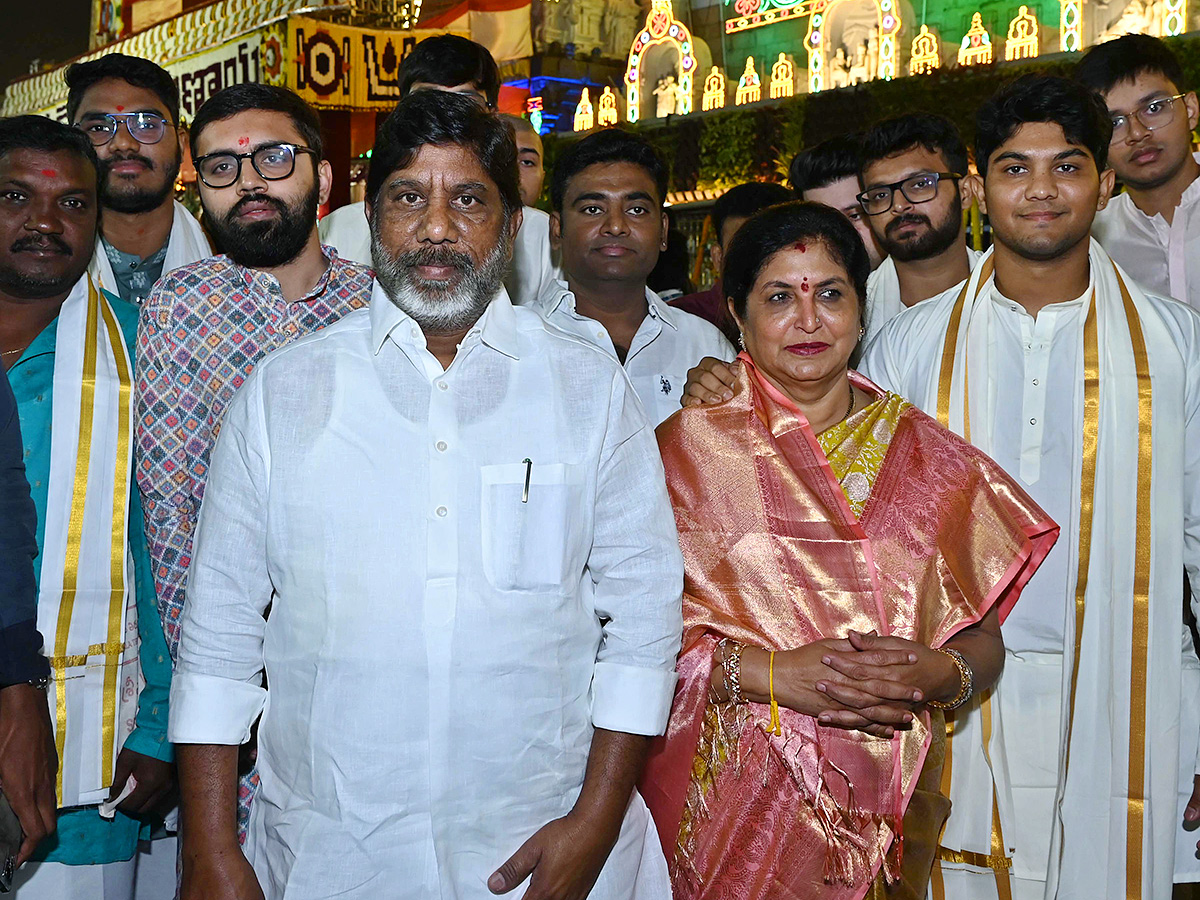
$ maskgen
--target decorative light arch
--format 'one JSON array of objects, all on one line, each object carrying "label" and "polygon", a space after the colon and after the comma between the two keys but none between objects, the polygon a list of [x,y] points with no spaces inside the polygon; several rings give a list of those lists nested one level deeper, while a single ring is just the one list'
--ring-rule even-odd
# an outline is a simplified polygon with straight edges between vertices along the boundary
[{"label": "decorative light arch", "polygon": [[[823,39],[825,26],[830,12],[841,0],[814,0],[808,26],[805,43],[808,53],[809,91],[813,93],[821,91],[825,86],[825,72],[826,64]],[[879,59],[877,77],[890,81],[896,74],[898,33],[902,24],[898,8],[898,0],[874,0],[877,12],[879,43]]]},{"label": "decorative light arch", "polygon": [[1037,57],[1039,52],[1039,28],[1038,21],[1035,15],[1029,11],[1027,6],[1021,5],[1017,16],[1010,22],[1005,47],[1005,59],[1009,61],[1020,59]]},{"label": "decorative light arch", "polygon": [[694,43],[691,33],[685,25],[674,17],[671,0],[653,0],[644,29],[636,36],[630,50],[625,77],[628,121],[635,124],[640,118],[640,93],[639,89],[640,63],[645,51],[658,44],[669,43],[675,45],[678,50],[680,58],[679,94],[681,101],[676,108],[679,115],[692,112],[692,82],[697,63],[693,49]]},{"label": "decorative light arch", "polygon": [[957,59],[960,66],[965,66],[991,63],[993,50],[990,35],[983,26],[980,12],[975,12],[969,29],[962,39]]},{"label": "decorative light arch", "polygon": [[526,109],[530,123],[536,132],[541,133],[543,121],[543,98],[540,96],[527,98]]},{"label": "decorative light arch", "polygon": [[1082,0],[1060,0],[1060,50],[1066,52],[1078,51],[1081,46]]},{"label": "decorative light arch", "polygon": [[725,107],[726,102],[726,79],[724,73],[715,64],[705,81],[702,99],[702,110],[706,111]]},{"label": "decorative light arch", "polygon": [[617,98],[611,87],[607,85],[598,101],[598,108],[597,123],[602,127],[614,125],[618,122]]},{"label": "decorative light arch", "polygon": [[939,68],[941,63],[939,42],[937,36],[930,32],[926,24],[922,24],[919,33],[912,43],[909,71],[912,75],[927,73]]},{"label": "decorative light arch", "polygon": [[761,97],[761,81],[756,69],[753,56],[748,56],[746,62],[745,68],[739,82],[735,97],[735,105],[742,105],[759,101]]},{"label": "decorative light arch", "polygon": [[789,97],[793,96],[795,91],[794,70],[794,64],[782,51],[772,68],[769,86],[769,96],[773,99]]},{"label": "decorative light arch", "polygon": [[1165,0],[1164,30],[1168,36],[1180,35],[1186,30],[1187,10],[1187,0]]},{"label": "decorative light arch", "polygon": [[573,131],[578,132],[590,130],[594,125],[594,112],[593,105],[590,99],[589,89],[584,86],[580,101],[576,108],[573,125]]}]

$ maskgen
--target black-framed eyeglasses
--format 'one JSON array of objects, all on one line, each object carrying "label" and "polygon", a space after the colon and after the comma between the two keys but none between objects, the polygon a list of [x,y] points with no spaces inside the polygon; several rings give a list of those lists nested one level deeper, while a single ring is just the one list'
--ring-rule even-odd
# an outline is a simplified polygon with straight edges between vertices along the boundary
[{"label": "black-framed eyeglasses", "polygon": [[162,140],[170,123],[161,115],[151,112],[135,112],[131,113],[116,113],[90,114],[75,126],[85,133],[94,146],[103,146],[112,141],[123,121],[131,138],[140,144],[156,144]]},{"label": "black-framed eyeglasses", "polygon": [[866,213],[873,216],[888,212],[893,206],[895,193],[898,189],[909,203],[917,204],[930,201],[937,195],[939,182],[944,179],[956,182],[962,178],[961,174],[944,172],[920,173],[890,184],[874,186],[857,195],[857,199]]},{"label": "black-framed eyeglasses", "polygon": [[195,158],[193,162],[201,181],[210,188],[224,188],[232,185],[240,179],[243,160],[249,159],[255,171],[265,180],[271,181],[286,179],[294,172],[296,156],[305,153],[317,156],[316,151],[310,148],[288,143],[280,143],[261,146],[250,152],[239,154],[228,152],[214,153]]},{"label": "black-framed eyeglasses", "polygon": [[1131,118],[1135,118],[1148,131],[1157,130],[1170,124],[1174,119],[1174,103],[1186,96],[1185,92],[1170,97],[1154,98],[1129,114],[1112,114],[1111,118],[1113,127],[1112,142],[1116,142],[1125,138]]}]

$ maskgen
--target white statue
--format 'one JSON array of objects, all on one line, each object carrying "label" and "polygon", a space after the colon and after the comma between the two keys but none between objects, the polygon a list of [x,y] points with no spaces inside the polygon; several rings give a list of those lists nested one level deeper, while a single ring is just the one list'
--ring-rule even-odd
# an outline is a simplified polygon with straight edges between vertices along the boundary
[{"label": "white statue", "polygon": [[844,48],[839,46],[836,51],[835,56],[830,65],[830,88],[841,88],[849,85],[849,73],[850,69]]},{"label": "white statue", "polygon": [[674,75],[668,74],[659,79],[652,93],[656,98],[656,118],[666,118],[676,112],[677,96],[679,92]]},{"label": "white statue", "polygon": [[642,16],[636,7],[631,10],[614,1],[606,6],[602,23],[603,53],[606,58],[622,60],[629,55],[634,37],[640,25]]},{"label": "white statue", "polygon": [[1147,34],[1161,37],[1164,32],[1163,22],[1165,9],[1162,0],[1131,0],[1117,19],[1097,39],[1098,44],[1128,34]]},{"label": "white statue", "polygon": [[873,80],[878,76],[879,54],[879,43],[877,35],[873,30],[868,39],[866,49],[866,55],[868,75],[868,80]]},{"label": "white statue", "polygon": [[862,83],[868,80],[867,45],[865,41],[858,45],[855,51],[854,60],[849,69],[848,78],[848,84],[857,84]]}]

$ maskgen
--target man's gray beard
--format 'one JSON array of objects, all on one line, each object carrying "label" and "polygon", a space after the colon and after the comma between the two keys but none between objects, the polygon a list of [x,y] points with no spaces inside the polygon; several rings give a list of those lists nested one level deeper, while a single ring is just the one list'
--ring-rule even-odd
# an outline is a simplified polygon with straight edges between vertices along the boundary
[{"label": "man's gray beard", "polygon": [[436,264],[456,265],[461,273],[458,282],[453,287],[435,282],[425,283],[414,275],[414,266],[424,261],[422,253],[438,253],[434,250],[400,254],[394,257],[384,248],[376,231],[372,230],[371,245],[372,259],[376,278],[391,301],[414,320],[428,334],[452,334],[468,327],[480,317],[499,291],[510,260],[511,242],[505,227],[500,241],[491,253],[477,266],[464,253],[446,249],[447,259],[436,259]]}]

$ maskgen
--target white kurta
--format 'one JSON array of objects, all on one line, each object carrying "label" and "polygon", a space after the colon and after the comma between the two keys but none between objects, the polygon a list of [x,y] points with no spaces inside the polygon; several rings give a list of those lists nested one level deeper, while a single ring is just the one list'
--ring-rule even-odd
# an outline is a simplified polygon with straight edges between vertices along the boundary
[{"label": "white kurta", "polygon": [[[646,735],[660,734],[667,723],[681,633],[682,561],[654,435],[623,371],[592,346],[550,329],[533,310],[514,308],[501,291],[444,372],[415,324],[376,287],[370,307],[267,357],[237,394],[223,420],[199,525],[172,699],[171,738],[181,743],[240,744],[261,709],[258,763],[262,777],[245,848],[269,899],[490,898],[486,878],[538,828],[570,810],[581,787],[594,727]],[[596,900],[669,897],[665,860],[646,806],[635,794],[615,848],[591,896]],[[265,666],[270,693],[259,686]]]},{"label": "white kurta", "polygon": [[[656,426],[682,407],[680,401],[686,381],[687,371],[705,357],[713,357],[730,362],[737,353],[717,327],[699,317],[670,306],[647,288],[646,297],[648,310],[627,352],[624,368],[652,424]],[[596,346],[613,359],[617,360],[615,346],[602,323],[577,313],[574,295],[563,281],[556,281],[550,290],[542,296],[540,309],[551,324]]]},{"label": "white kurta", "polygon": [[[513,303],[517,305],[532,305],[562,274],[553,262],[549,238],[549,215],[543,211],[524,206],[522,224],[514,241],[512,266],[505,280],[505,287]],[[341,207],[323,218],[318,227],[322,243],[334,246],[340,257],[371,266],[372,262],[370,244],[370,234],[363,201]]]},{"label": "white kurta", "polygon": [[1200,309],[1200,179],[1195,179],[1184,191],[1170,223],[1161,215],[1148,216],[1137,208],[1127,193],[1118,194],[1096,217],[1093,228],[1094,234],[1114,260],[1131,274],[1147,291],[1180,300]]},{"label": "white kurta", "polygon": [[[174,214],[160,277],[181,266],[195,262],[213,255],[206,236],[199,222],[179,201],[173,201]],[[101,236],[97,235],[94,252],[88,271],[97,287],[119,296],[118,285],[109,260],[102,244]]]},{"label": "white kurta", "polygon": [[[893,318],[906,308],[901,300],[899,279],[894,260],[889,256],[868,276],[867,287],[867,314],[866,333],[863,340],[863,347]],[[972,268],[982,255],[980,251],[965,247]]]},{"label": "white kurta", "polygon": [[[986,288],[992,326],[987,336],[989,377],[983,396],[992,416],[972,421],[972,431],[987,430],[991,454],[1063,528],[1062,537],[1026,587],[1003,628],[1007,663],[993,698],[993,712],[1003,727],[992,747],[1006,842],[1012,856],[1013,897],[1074,897],[1074,885],[1064,880],[1056,895],[1046,884],[1060,773],[1060,723],[1064,667],[1073,637],[1079,515],[1083,361],[1080,336],[1091,286],[1082,298],[1045,307],[1035,318],[990,285]],[[1200,317],[1179,303],[1148,296],[1149,308],[1162,319],[1171,344],[1149,349],[1162,360],[1177,359],[1184,388],[1185,421],[1176,427],[1184,464],[1182,520],[1172,526],[1156,521],[1154,529],[1175,527],[1183,536],[1183,561],[1194,582],[1200,568]],[[961,288],[955,288],[898,316],[866,350],[860,369],[877,383],[923,404],[940,365],[947,319]],[[1161,695],[1180,696],[1181,711],[1174,719],[1179,744],[1178,815],[1170,841],[1175,844],[1175,874],[1180,881],[1193,878],[1197,833],[1182,830],[1182,812],[1190,795],[1200,733],[1200,668],[1187,628],[1179,621],[1181,653],[1180,687],[1164,686]],[[943,863],[946,897],[950,899],[996,897],[995,879],[988,870]],[[1064,858],[1061,871],[1107,871],[1096,866],[1106,841],[1102,824],[1086,858]],[[1137,471],[1137,459],[1130,459],[1117,471],[1097,472],[1097,480],[1127,484]],[[988,808],[975,811],[955,809],[951,817],[978,815],[986,827],[991,817],[989,797]],[[1109,879],[1113,898],[1125,896],[1123,879]],[[1123,817],[1123,798],[1113,798],[1113,816]],[[1089,843],[1077,835],[1068,848]],[[1181,602],[1158,607],[1181,611]],[[1103,863],[1123,867],[1124,859]],[[1096,588],[1094,566],[1089,592]]]}]

